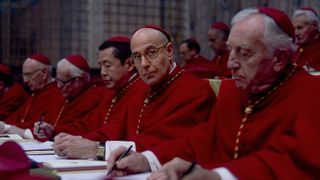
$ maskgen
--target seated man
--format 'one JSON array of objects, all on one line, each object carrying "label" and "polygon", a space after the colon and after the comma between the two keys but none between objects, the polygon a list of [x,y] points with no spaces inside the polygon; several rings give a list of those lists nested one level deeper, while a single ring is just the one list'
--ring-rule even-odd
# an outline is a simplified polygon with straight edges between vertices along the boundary
[{"label": "seated man", "polygon": [[313,9],[309,8],[302,8],[295,11],[292,18],[292,21],[295,28],[296,42],[298,48],[295,54],[295,61],[299,66],[303,66],[306,70],[311,71],[319,71],[320,69],[320,26],[319,17],[317,13]]},{"label": "seated man", "polygon": [[62,97],[61,93],[57,87],[57,85],[51,75],[51,63],[49,59],[45,56],[41,54],[35,54],[25,60],[22,67],[24,83],[29,87],[32,92],[32,94],[20,108],[3,121],[13,126],[6,126],[6,133],[19,134],[26,138],[33,138],[32,132],[30,130],[24,131],[25,128],[32,128],[34,123],[41,118],[42,114],[46,114],[51,109],[51,105],[58,99]]},{"label": "seated man", "polygon": [[[127,99],[125,106],[120,107],[123,112],[123,116],[119,116],[119,120],[125,120],[126,124],[121,131],[125,140],[131,141],[135,142],[137,150],[140,151],[150,148],[169,139],[173,139],[181,137],[187,134],[191,128],[201,122],[206,121],[210,114],[210,110],[215,102],[215,96],[207,81],[201,80],[193,76],[184,73],[173,61],[173,47],[168,34],[162,28],[151,26],[146,26],[137,30],[133,35],[131,41],[132,59],[136,68],[145,84],[140,84],[131,98]],[[72,154],[82,146],[73,147],[73,151],[70,151],[70,143],[66,143],[62,137],[56,137],[54,145],[56,151],[58,155],[70,157],[68,153]],[[79,151],[77,158],[82,158],[95,157],[94,151],[97,151],[97,142],[88,152]],[[96,133],[104,138],[99,140],[105,141],[115,139],[113,134],[109,134],[107,130]],[[191,87],[189,81],[193,83]]]},{"label": "seated man", "polygon": [[[165,163],[175,156],[188,160],[193,160],[212,170],[207,170],[178,158],[163,166],[159,172],[153,174],[149,179],[179,179],[183,177],[187,179],[313,179],[320,176],[320,159],[318,155],[320,148],[319,143],[320,129],[318,108],[320,84],[318,78],[309,74],[304,70],[292,64],[294,29],[288,17],[281,11],[271,8],[243,9],[232,20],[233,26],[227,43],[231,51],[228,63],[235,81],[229,80],[222,83],[219,97],[208,124],[203,124],[190,131],[189,136],[150,149],[161,163]],[[150,171],[157,161],[132,151],[131,154],[116,163],[117,169],[112,172],[116,175],[135,172]],[[115,159],[123,152],[122,148],[115,151],[107,161],[111,164],[115,163]]]},{"label": "seated man", "polygon": [[201,49],[199,43],[194,39],[190,38],[185,40],[180,43],[179,47],[179,51],[180,57],[182,57],[186,64],[182,67],[186,70],[185,71],[194,75],[201,78],[213,78],[212,74],[213,68],[212,70],[212,65],[207,59],[200,55],[200,51]]},{"label": "seated man", "polygon": [[[131,61],[130,39],[128,37],[120,36],[115,36],[105,41],[99,46],[98,59],[101,72],[101,76],[105,83],[105,87],[111,90],[111,92],[101,104],[91,113],[74,123],[64,126],[59,126],[54,129],[56,134],[59,133],[55,138],[54,146],[58,155],[62,155],[71,158],[80,158],[95,157],[99,147],[99,141],[104,141],[107,139],[123,139],[125,135],[122,130],[125,123],[122,114],[126,102],[135,95],[135,91],[142,83]],[[74,135],[81,135],[83,138]]]},{"label": "seated man", "polygon": [[227,67],[227,63],[229,55],[229,52],[227,48],[226,42],[228,38],[230,30],[228,25],[222,22],[214,22],[210,27],[208,31],[208,36],[209,44],[213,51],[214,51],[215,55],[211,61],[211,63],[213,67],[212,75],[210,76],[214,76],[216,79],[221,78],[231,77],[231,73],[229,69]]},{"label": "seated man", "polygon": [[9,67],[3,64],[0,64],[0,121],[1,121],[5,119],[12,113],[16,111],[25,101],[28,97],[28,95],[25,91],[20,84],[14,82],[14,80],[13,76]]},{"label": "seated man", "polygon": [[102,95],[97,87],[90,85],[90,69],[86,59],[79,55],[71,55],[65,58],[64,58],[58,62],[57,67],[57,85],[64,97],[56,103],[53,104],[49,112],[43,117],[43,121],[37,121],[34,126],[34,134],[40,139],[47,140],[47,136],[49,137],[53,136],[48,133],[52,133],[54,128],[58,126],[70,124],[82,118],[88,114],[93,110],[98,107],[101,101]]}]

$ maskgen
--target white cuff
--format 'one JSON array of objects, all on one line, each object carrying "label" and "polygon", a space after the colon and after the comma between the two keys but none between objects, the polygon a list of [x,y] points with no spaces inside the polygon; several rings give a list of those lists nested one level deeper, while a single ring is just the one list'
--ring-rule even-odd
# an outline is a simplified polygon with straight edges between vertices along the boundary
[{"label": "white cuff", "polygon": [[152,172],[155,171],[159,170],[161,168],[161,164],[160,162],[152,151],[145,151],[141,153],[147,158],[147,159]]},{"label": "white cuff", "polygon": [[8,124],[4,124],[5,131],[8,131],[11,127],[12,126]]},{"label": "white cuff", "polygon": [[24,134],[24,138],[29,139],[34,139],[33,135],[30,129],[25,129]]},{"label": "white cuff", "polygon": [[219,175],[221,179],[222,180],[237,180],[237,179],[228,169],[223,167],[218,167],[220,168],[214,168],[213,171],[214,171],[219,174]]}]

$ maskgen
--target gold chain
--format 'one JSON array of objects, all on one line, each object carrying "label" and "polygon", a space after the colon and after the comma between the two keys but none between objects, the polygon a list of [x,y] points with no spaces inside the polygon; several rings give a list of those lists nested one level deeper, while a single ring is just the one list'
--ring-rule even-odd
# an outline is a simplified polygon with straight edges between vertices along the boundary
[{"label": "gold chain", "polygon": [[28,104],[22,119],[19,121],[22,123],[24,123],[28,113],[33,100],[35,95],[33,92],[31,95],[31,99]]},{"label": "gold chain", "polygon": [[69,101],[67,100],[66,99],[61,109],[60,110],[58,115],[53,125],[55,127],[56,127],[64,110],[65,106]]},{"label": "gold chain", "polygon": [[141,78],[136,78],[124,88],[118,93],[114,96],[108,109],[104,120],[103,123],[104,124],[108,123],[109,118],[112,110],[113,108],[120,98],[121,95],[126,91],[134,84],[136,83],[134,82],[136,82]]},{"label": "gold chain", "polygon": [[137,126],[136,130],[136,134],[140,134],[141,132],[142,120],[143,114],[145,110],[149,104],[152,98],[156,95],[162,90],[168,86],[176,79],[182,74],[183,70],[180,70],[180,71],[164,84],[157,90],[152,93],[151,94],[151,89],[149,88],[147,96],[145,100],[144,101],[143,107],[142,107],[140,112]]},{"label": "gold chain", "polygon": [[249,101],[249,105],[245,108],[244,113],[245,114],[241,122],[239,129],[237,133],[237,137],[235,143],[234,154],[233,158],[236,159],[239,157],[239,151],[240,137],[242,133],[242,130],[245,125],[246,121],[247,123],[248,115],[251,114],[253,112],[253,108],[275,91],[281,86],[283,85],[285,81],[289,79],[294,73],[297,67],[298,66],[294,65],[292,70],[284,80],[280,82],[277,86],[274,87],[263,96],[257,100],[252,104],[251,103],[250,99]]}]

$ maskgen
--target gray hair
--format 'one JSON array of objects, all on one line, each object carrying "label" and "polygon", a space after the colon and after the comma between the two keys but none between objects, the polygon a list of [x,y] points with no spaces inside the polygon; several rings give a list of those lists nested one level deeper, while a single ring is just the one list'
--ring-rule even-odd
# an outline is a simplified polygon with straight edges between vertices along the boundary
[{"label": "gray hair", "polygon": [[52,76],[52,66],[50,65],[45,64],[31,58],[27,58],[26,61],[31,61],[39,67],[39,69],[46,69],[48,72],[48,78],[49,80]]},{"label": "gray hair", "polygon": [[316,23],[319,33],[320,31],[320,21],[318,16],[313,12],[309,10],[305,10],[300,9],[296,10],[293,14],[292,19],[293,19],[299,16],[305,16],[307,19],[309,23]]},{"label": "gray hair", "polygon": [[68,61],[68,60],[64,58],[60,60],[57,64],[57,69],[58,69],[64,66],[65,67],[67,67],[72,77],[83,76],[85,76],[86,77],[88,82],[90,81],[90,73],[88,73],[79,68]]},{"label": "gray hair", "polygon": [[244,9],[239,12],[233,17],[231,23],[233,27],[236,23],[245,19],[252,15],[259,14],[264,17],[264,21],[265,29],[262,41],[266,46],[267,49],[270,56],[273,54],[276,49],[287,48],[291,49],[292,51],[296,51],[296,47],[294,44],[293,39],[286,34],[276,23],[273,19],[264,14],[259,13],[258,9],[256,8],[251,8],[247,9]]}]

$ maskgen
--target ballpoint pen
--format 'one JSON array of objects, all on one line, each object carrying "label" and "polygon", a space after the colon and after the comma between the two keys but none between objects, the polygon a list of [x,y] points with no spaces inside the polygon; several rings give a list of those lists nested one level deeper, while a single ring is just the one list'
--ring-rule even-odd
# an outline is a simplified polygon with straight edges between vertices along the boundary
[{"label": "ballpoint pen", "polygon": [[44,113],[41,113],[41,116],[40,121],[38,126],[37,133],[40,133],[41,127],[41,125],[44,121]]},{"label": "ballpoint pen", "polygon": [[[131,150],[133,146],[134,145],[130,145],[130,146],[126,151],[122,153],[120,157],[116,159],[118,160],[114,161],[116,162],[122,159],[126,156],[128,155],[128,154]],[[116,163],[114,163],[111,167],[111,168],[107,174],[108,175],[113,171],[116,165]]]},{"label": "ballpoint pen", "polygon": [[185,172],[182,174],[180,178],[184,177],[191,173],[195,167],[196,166],[196,162],[194,161],[193,161]]}]

